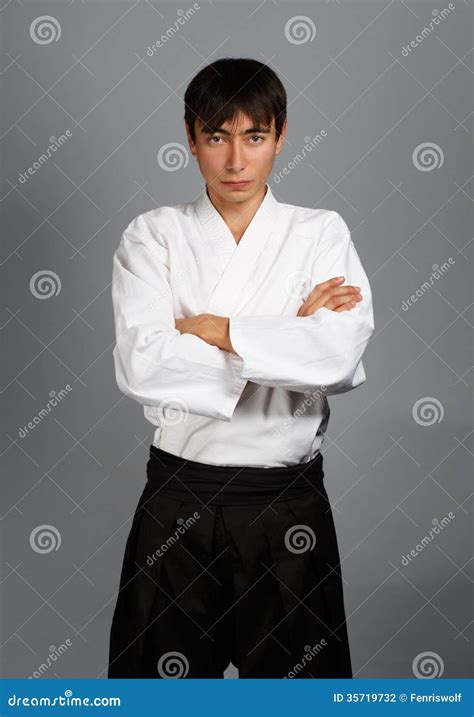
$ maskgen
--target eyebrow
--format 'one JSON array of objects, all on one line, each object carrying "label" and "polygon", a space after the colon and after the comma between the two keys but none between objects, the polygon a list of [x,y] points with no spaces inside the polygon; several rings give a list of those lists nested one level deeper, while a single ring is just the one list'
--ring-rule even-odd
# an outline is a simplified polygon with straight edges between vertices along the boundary
[{"label": "eyebrow", "polygon": [[[205,127],[201,129],[201,134],[213,134],[220,133],[229,136],[231,132],[223,128],[217,128]],[[240,134],[241,136],[249,134],[260,133],[265,133],[269,134],[272,130],[269,128],[263,128],[256,126],[243,131]]]}]

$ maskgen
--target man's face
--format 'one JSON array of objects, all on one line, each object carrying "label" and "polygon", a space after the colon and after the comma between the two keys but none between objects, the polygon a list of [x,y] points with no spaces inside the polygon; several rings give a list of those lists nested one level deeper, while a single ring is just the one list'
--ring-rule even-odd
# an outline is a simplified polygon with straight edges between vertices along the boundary
[{"label": "man's face", "polygon": [[[191,152],[197,159],[202,174],[210,191],[215,193],[227,201],[238,202],[248,199],[262,190],[273,167],[275,155],[280,152],[286,132],[287,122],[283,126],[280,138],[276,140],[274,117],[270,127],[255,127],[250,117],[241,113],[233,129],[230,121],[212,131],[196,122],[196,143],[192,142],[187,125],[186,130]],[[248,185],[236,186],[228,182],[248,181]]]}]

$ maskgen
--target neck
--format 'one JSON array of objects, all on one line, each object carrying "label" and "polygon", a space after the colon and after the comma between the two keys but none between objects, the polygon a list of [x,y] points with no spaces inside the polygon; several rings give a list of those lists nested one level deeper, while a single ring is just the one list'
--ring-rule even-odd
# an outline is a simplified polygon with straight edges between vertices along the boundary
[{"label": "neck", "polygon": [[241,237],[244,233],[265,197],[267,192],[267,187],[265,183],[259,191],[247,199],[236,202],[229,202],[210,185],[206,184],[206,192],[211,202],[227,224],[237,243],[239,242]]}]

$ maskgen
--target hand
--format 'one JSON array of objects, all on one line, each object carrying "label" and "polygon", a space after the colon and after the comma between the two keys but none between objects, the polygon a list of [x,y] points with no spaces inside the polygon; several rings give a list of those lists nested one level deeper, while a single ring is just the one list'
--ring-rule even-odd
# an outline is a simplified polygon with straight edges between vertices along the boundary
[{"label": "hand", "polygon": [[181,334],[186,333],[198,336],[202,338],[201,334],[205,332],[207,320],[207,314],[199,314],[188,318],[176,319],[175,322],[175,328],[179,330]]},{"label": "hand", "polygon": [[205,313],[207,314],[200,314],[187,318],[179,319],[175,320],[175,326],[182,334],[187,333],[197,336],[209,344],[230,352],[235,352],[230,340],[229,329],[229,318],[223,317]]},{"label": "hand", "polygon": [[304,303],[303,303],[298,311],[297,316],[306,316],[314,314],[320,307],[325,307],[336,312],[350,310],[355,307],[362,298],[360,291],[360,287],[348,285],[344,286],[337,286],[346,279],[343,277],[334,277],[326,281],[316,285]]}]

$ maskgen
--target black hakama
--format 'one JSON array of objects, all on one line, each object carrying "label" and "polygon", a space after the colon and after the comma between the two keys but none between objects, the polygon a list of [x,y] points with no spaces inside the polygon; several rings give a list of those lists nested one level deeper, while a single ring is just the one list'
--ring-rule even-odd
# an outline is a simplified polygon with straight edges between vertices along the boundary
[{"label": "black hakama", "polygon": [[110,637],[108,678],[221,678],[230,661],[239,669],[239,678],[352,678],[351,662],[346,623],[339,553],[332,512],[324,485],[323,458],[320,452],[311,462],[287,467],[266,468],[210,465],[183,459],[151,445],[147,471],[147,482],[138,503],[126,545]]}]

